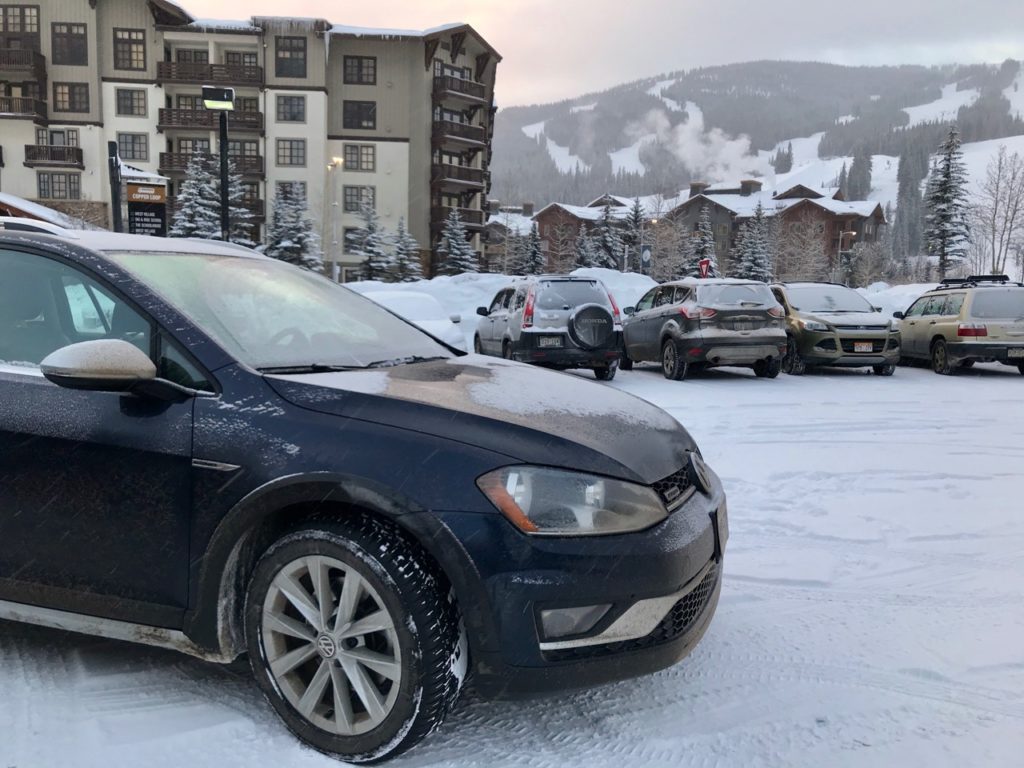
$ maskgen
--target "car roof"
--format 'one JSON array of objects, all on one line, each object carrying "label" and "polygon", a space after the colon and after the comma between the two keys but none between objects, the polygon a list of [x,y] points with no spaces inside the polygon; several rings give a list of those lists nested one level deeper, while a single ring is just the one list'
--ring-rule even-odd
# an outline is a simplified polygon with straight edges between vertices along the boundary
[{"label": "car roof", "polygon": [[776,283],[773,285],[784,287],[804,287],[825,286],[846,288],[853,291],[850,287],[842,284],[828,281],[796,281],[792,282],[784,282]]},{"label": "car roof", "polygon": [[253,250],[234,243],[190,238],[169,238],[87,230],[66,230],[59,234],[51,234],[7,231],[0,233],[0,241],[13,240],[51,246],[57,243],[70,243],[83,248],[102,253],[134,252],[141,253],[166,254],[175,253],[197,255],[211,255],[262,258],[267,258]]},{"label": "car roof", "polygon": [[766,285],[760,281],[731,278],[700,278],[689,277],[678,280],[670,281],[663,284],[669,286],[684,286],[688,287],[699,286],[726,285]]}]

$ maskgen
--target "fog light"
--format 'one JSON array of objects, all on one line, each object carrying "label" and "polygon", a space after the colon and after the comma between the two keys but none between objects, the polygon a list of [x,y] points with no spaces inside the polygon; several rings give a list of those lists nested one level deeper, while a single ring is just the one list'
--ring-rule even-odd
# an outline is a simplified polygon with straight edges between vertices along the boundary
[{"label": "fog light", "polygon": [[610,608],[609,604],[585,606],[580,607],[542,610],[541,615],[542,628],[545,639],[553,639],[581,634],[589,631],[601,620]]}]

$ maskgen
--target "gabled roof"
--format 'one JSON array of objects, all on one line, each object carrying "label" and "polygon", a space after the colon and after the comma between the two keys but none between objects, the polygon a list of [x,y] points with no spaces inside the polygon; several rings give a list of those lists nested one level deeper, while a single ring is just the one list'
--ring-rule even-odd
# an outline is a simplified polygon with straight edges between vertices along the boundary
[{"label": "gabled roof", "polygon": [[487,51],[498,61],[502,60],[501,55],[469,24],[462,22],[454,22],[422,30],[417,30],[390,28],[378,28],[360,27],[348,25],[332,25],[328,31],[331,36],[336,35],[346,37],[401,38],[430,40],[461,33],[469,34]]},{"label": "gabled roof", "polygon": [[773,195],[774,199],[798,198],[809,199],[818,199],[825,196],[820,192],[800,183],[779,189]]},{"label": "gabled roof", "polygon": [[498,212],[500,213],[491,214],[486,222],[486,226],[493,226],[500,227],[520,236],[528,234],[531,230],[534,223],[533,218],[524,215],[520,213]]}]

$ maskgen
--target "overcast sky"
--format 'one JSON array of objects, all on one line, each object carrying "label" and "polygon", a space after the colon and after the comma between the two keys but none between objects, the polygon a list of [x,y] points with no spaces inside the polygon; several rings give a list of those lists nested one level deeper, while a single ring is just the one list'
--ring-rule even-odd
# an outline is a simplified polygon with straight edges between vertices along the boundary
[{"label": "overcast sky", "polygon": [[198,18],[246,18],[253,15],[284,15],[285,7],[292,15],[324,17],[335,23],[376,27],[425,28],[453,21],[467,21],[505,57],[498,71],[498,103],[502,106],[547,102],[674,70],[758,59],[816,60],[847,64],[877,64],[1000,61],[1008,57],[1024,58],[1024,2],[1017,0],[861,0],[855,3],[803,0],[630,0],[374,0],[362,4],[316,0],[183,0],[181,4]]}]

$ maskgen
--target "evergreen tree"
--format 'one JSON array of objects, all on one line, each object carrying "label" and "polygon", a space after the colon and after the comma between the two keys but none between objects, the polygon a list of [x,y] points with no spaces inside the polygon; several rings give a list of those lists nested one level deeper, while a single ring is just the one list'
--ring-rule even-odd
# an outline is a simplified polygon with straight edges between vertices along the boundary
[{"label": "evergreen tree", "polygon": [[530,233],[524,240],[522,256],[522,266],[521,275],[536,275],[543,274],[546,270],[546,260],[542,248],[538,225],[535,221],[532,226]]},{"label": "evergreen tree", "polygon": [[375,204],[371,196],[364,195],[360,204],[359,214],[363,225],[349,235],[350,252],[362,260],[361,275],[364,280],[372,280],[389,281],[393,279],[396,266],[395,255],[392,249],[393,240],[381,227]]},{"label": "evergreen tree", "polygon": [[921,182],[927,173],[927,153],[917,148],[907,147],[900,156],[897,178],[898,182],[897,205],[894,219],[888,219],[892,224],[892,245],[893,257],[903,275],[909,276],[911,259],[915,260],[921,252],[923,215],[922,208]]},{"label": "evergreen tree", "polygon": [[437,253],[439,257],[439,265],[438,270],[440,274],[451,275],[459,274],[468,272],[473,273],[479,272],[478,256],[476,252],[468,241],[466,231],[457,209],[452,209],[445,224],[440,243],[437,247]]},{"label": "evergreen tree", "polygon": [[637,271],[641,270],[641,256],[640,252],[645,221],[644,211],[639,198],[635,197],[628,216],[625,223],[626,227],[624,239],[635,259]]},{"label": "evergreen tree", "polygon": [[574,243],[574,260],[573,264],[575,268],[588,268],[597,266],[598,262],[592,237],[587,231],[585,226],[581,225],[578,234]]},{"label": "evergreen tree", "polygon": [[949,269],[966,255],[969,244],[969,211],[967,193],[967,176],[957,128],[953,125],[941,147],[935,168],[929,178],[925,202],[926,214],[925,244],[928,254],[938,258],[938,275],[940,279],[945,278]]},{"label": "evergreen tree", "polygon": [[169,237],[211,239],[221,239],[219,194],[218,185],[209,170],[209,158],[200,154],[192,154],[185,171],[185,178],[179,189],[177,196],[177,209],[169,230]]},{"label": "evergreen tree", "polygon": [[323,264],[319,242],[309,215],[305,195],[299,183],[280,184],[274,204],[272,220],[267,232],[267,241],[262,250],[268,256],[312,270],[322,270]]},{"label": "evergreen tree", "polygon": [[847,179],[847,199],[853,201],[869,199],[871,188],[872,159],[870,154],[862,149],[856,152]]},{"label": "evergreen tree", "polygon": [[598,262],[596,266],[612,269],[618,269],[624,256],[624,246],[617,224],[612,217],[610,204],[606,203],[597,224],[597,231],[594,237],[595,253]]},{"label": "evergreen tree", "polygon": [[[229,235],[229,241],[247,247],[255,247],[256,226],[253,212],[246,204],[245,188],[242,180],[242,176],[233,160],[229,158],[228,169]],[[218,169],[216,186],[219,201],[219,192],[220,186]]]},{"label": "evergreen tree", "polygon": [[699,262],[707,258],[711,263],[708,273],[708,277],[718,277],[718,268],[715,238],[711,218],[710,206],[706,202],[702,205],[698,220],[698,226],[693,245],[693,257],[698,267],[695,275],[699,275]]},{"label": "evergreen tree", "polygon": [[393,278],[395,282],[414,282],[423,278],[420,255],[420,245],[407,229],[404,217],[399,220],[397,231],[394,238]]},{"label": "evergreen tree", "polygon": [[844,161],[839,175],[837,181],[837,186],[842,196],[846,197],[848,193],[848,175],[846,163]]},{"label": "evergreen tree", "polygon": [[768,282],[773,278],[773,261],[771,249],[771,236],[769,219],[765,217],[763,208],[759,201],[752,218],[742,224],[737,241],[736,256],[734,260],[733,276],[738,278]]}]

